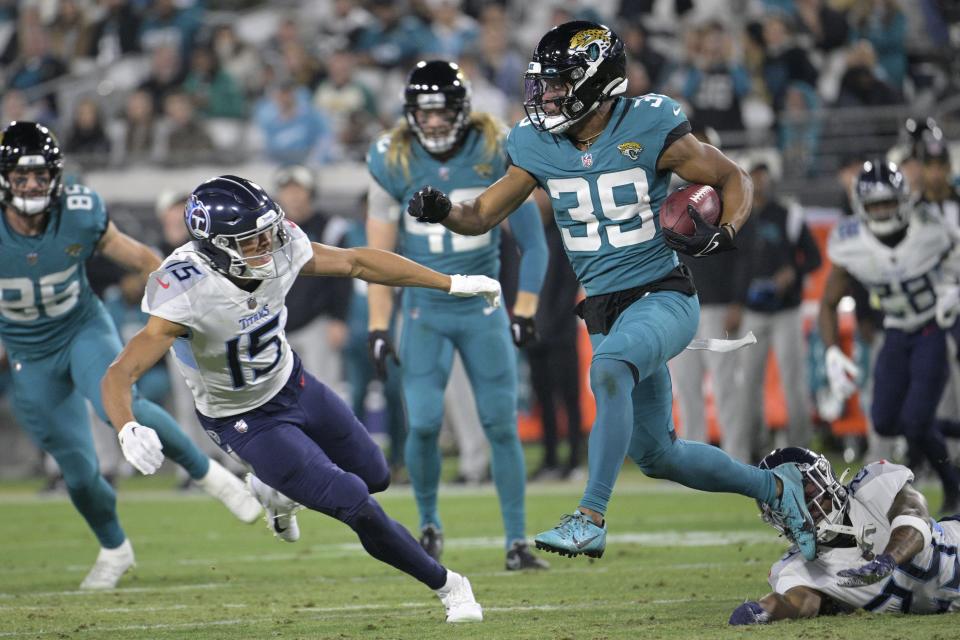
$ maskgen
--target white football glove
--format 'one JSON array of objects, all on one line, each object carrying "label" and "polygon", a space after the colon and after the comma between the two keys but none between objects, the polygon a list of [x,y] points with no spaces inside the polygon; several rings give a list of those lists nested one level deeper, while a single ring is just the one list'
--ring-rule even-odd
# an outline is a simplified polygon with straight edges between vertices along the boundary
[{"label": "white football glove", "polygon": [[960,284],[952,284],[939,285],[936,289],[937,300],[936,301],[936,321],[941,328],[948,329],[953,326],[960,308]]},{"label": "white football glove", "polygon": [[844,400],[853,394],[858,389],[855,380],[860,374],[860,370],[843,352],[838,346],[834,345],[826,349],[826,371],[831,391],[839,398]]},{"label": "white football glove", "polygon": [[490,307],[495,308],[499,307],[501,302],[501,287],[498,281],[487,276],[473,275],[451,275],[451,283],[449,294],[458,297],[465,297],[482,296]]},{"label": "white football glove", "polygon": [[128,462],[144,475],[149,475],[155,473],[163,462],[162,444],[155,430],[132,421],[125,424],[118,434],[118,438],[124,456]]}]

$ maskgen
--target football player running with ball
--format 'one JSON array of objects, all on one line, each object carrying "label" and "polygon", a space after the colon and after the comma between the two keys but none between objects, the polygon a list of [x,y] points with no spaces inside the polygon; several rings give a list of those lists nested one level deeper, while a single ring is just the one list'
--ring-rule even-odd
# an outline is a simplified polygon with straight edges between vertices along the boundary
[{"label": "football player running with ball", "polygon": [[[426,287],[462,297],[482,296],[491,307],[499,306],[500,283],[484,276],[444,275],[389,252],[366,248],[340,249],[310,242],[303,230],[284,218],[283,211],[259,185],[235,176],[220,176],[196,187],[185,208],[185,222],[193,240],[173,252],[151,276],[142,305],[150,317],[146,326],[132,338],[104,377],[102,387],[108,414],[115,424],[126,424],[142,443],[145,456],[158,463],[164,455],[150,428],[137,424],[130,408],[132,384],[171,348],[194,396],[199,422],[220,447],[249,463],[257,474],[250,484],[272,516],[282,515],[290,528],[292,501],[340,520],[352,528],[370,555],[410,575],[437,592],[446,607],[448,623],[483,619],[468,580],[437,563],[401,525],[388,517],[371,494],[387,489],[390,473],[382,452],[344,402],[335,393],[305,370],[285,339],[285,297],[298,275],[354,277],[379,284]],[[296,539],[272,521],[275,532],[286,540]]]},{"label": "football player running with ball", "polygon": [[[108,420],[98,383],[123,346],[116,327],[88,281],[84,263],[96,252],[129,269],[148,273],[160,266],[160,259],[148,247],[120,231],[109,218],[101,196],[81,184],[64,184],[63,156],[56,137],[46,127],[32,122],[11,122],[0,134],[0,196],[3,206],[3,222],[0,226],[0,335],[10,361],[13,384],[12,404],[17,420],[37,446],[52,455],[61,469],[72,503],[88,523],[102,548],[94,565],[80,585],[81,589],[113,589],[123,574],[135,564],[134,550],[118,520],[115,491],[99,472],[85,399],[90,401],[101,419]],[[153,438],[205,491],[223,502],[237,518],[253,523],[262,511],[238,478],[201,452],[165,410],[133,391],[132,416],[149,427]],[[153,473],[158,467],[140,457],[138,439],[123,422],[114,422],[125,458],[143,474]]]},{"label": "football player running with ball", "polygon": [[[793,463],[769,471],[742,464],[713,446],[678,439],[671,419],[672,394],[667,362],[689,344],[698,326],[699,306],[692,281],[673,250],[701,257],[734,248],[735,232],[749,217],[752,186],[746,173],[715,148],[696,140],[679,104],[663,94],[626,99],[626,60],[622,40],[606,26],[579,20],[555,27],[540,40],[525,76],[525,107],[528,117],[511,129],[506,146],[510,164],[504,177],[472,199],[455,204],[433,187],[424,187],[409,202],[409,214],[422,221],[439,223],[460,234],[475,235],[487,232],[514,211],[540,185],[550,196],[569,260],[588,296],[578,311],[586,322],[593,346],[590,380],[598,412],[589,441],[589,479],[578,508],[536,539],[536,547],[568,556],[601,556],[605,548],[607,527],[604,517],[624,457],[629,455],[648,476],[669,479],[700,490],[734,492],[760,500],[781,514],[805,554],[812,558],[815,548],[812,522],[804,501],[800,473]],[[691,208],[696,230],[688,237],[659,228],[658,212],[667,192],[671,171],[690,183],[709,184],[723,193],[721,225],[709,225]]]},{"label": "football player running with ball", "polygon": [[[867,464],[846,486],[836,477],[827,458],[804,448],[790,447],[773,451],[761,460],[758,466],[768,469],[791,461],[799,466],[804,478],[805,494],[817,528],[817,554],[815,560],[804,559],[794,547],[773,565],[767,580],[774,591],[757,601],[749,601],[735,608],[728,622],[732,625],[764,624],[784,619],[806,618],[861,609],[871,612],[927,614],[960,611],[960,514],[934,520],[929,514],[924,496],[911,486],[915,476],[909,468],[884,461]],[[791,539],[781,518],[761,504],[763,519]]]},{"label": "football player running with ball", "polygon": [[[521,205],[509,224],[521,252],[519,287],[512,325],[505,311],[486,308],[481,300],[458,300],[434,291],[411,288],[403,293],[403,315],[399,359],[409,433],[406,439],[405,458],[421,520],[421,544],[438,560],[442,549],[443,534],[437,504],[441,465],[438,438],[443,418],[443,398],[456,348],[472,383],[479,417],[491,450],[493,479],[498,493],[505,532],[506,570],[541,569],[548,565],[530,552],[525,533],[525,465],[517,428],[517,391],[516,346],[522,346],[534,338],[533,319],[549,256],[538,209],[532,201]],[[461,270],[496,277],[499,272],[499,228],[466,237],[438,225],[424,224],[402,214],[402,206],[424,183],[442,183],[455,201],[474,197],[502,176],[507,168],[503,144],[506,130],[488,114],[470,112],[470,85],[456,64],[436,60],[419,62],[409,74],[405,90],[404,121],[372,144],[367,160],[370,176],[367,234],[370,247],[395,250],[421,263],[443,271]],[[370,355],[381,376],[386,375],[388,358],[396,358],[388,332],[392,311],[392,291],[386,286],[369,287]]]}]

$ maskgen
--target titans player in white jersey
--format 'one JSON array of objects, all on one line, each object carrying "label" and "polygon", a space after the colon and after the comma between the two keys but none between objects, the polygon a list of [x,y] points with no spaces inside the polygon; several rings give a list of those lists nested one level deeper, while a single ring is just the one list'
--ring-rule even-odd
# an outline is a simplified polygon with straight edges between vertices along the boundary
[{"label": "titans player in white jersey", "polygon": [[369,248],[341,249],[310,242],[301,229],[285,219],[281,208],[256,184],[236,176],[220,176],[198,186],[188,200],[184,219],[193,240],[175,251],[151,277],[141,306],[151,316],[145,328],[133,337],[103,378],[103,393],[109,417],[140,444],[143,459],[157,465],[164,455],[153,431],[136,422],[130,408],[130,386],[171,348],[194,396],[200,423],[218,445],[251,465],[258,479],[251,483],[259,498],[267,501],[268,513],[277,513],[276,495],[339,519],[355,531],[367,552],[433,588],[446,606],[448,622],[480,620],[483,612],[474,599],[469,581],[434,561],[402,526],[388,517],[370,494],[384,490],[389,485],[389,470],[383,454],[342,399],[305,370],[285,339],[285,297],[297,276],[350,276],[393,286],[421,286],[464,297],[483,296],[493,308],[499,305],[500,283],[485,276],[443,275],[397,255]]},{"label": "titans player in white jersey", "polygon": [[[794,547],[772,566],[768,579],[773,592],[756,601],[747,602],[737,607],[728,621],[733,625],[763,624],[783,619],[800,618],[863,609],[867,611],[924,614],[960,611],[960,515],[945,516],[938,522],[929,516],[924,496],[912,487],[914,476],[909,468],[881,460],[864,466],[847,486],[836,477],[827,458],[807,449],[791,447],[770,452],[759,464],[766,469],[788,461],[797,463],[803,474],[808,507],[817,525],[817,559],[805,560]],[[762,506],[764,520],[785,534],[782,521]]]},{"label": "titans player in white jersey", "polygon": [[949,458],[945,440],[934,414],[948,378],[946,336],[936,317],[945,315],[937,291],[946,280],[955,280],[960,270],[957,241],[952,227],[934,212],[913,204],[904,178],[894,163],[879,160],[865,163],[852,187],[851,200],[856,216],[837,225],[829,236],[828,253],[833,266],[826,283],[819,311],[819,331],[826,347],[826,370],[834,394],[844,398],[853,392],[857,369],[838,346],[837,304],[846,293],[853,277],[865,285],[884,313],[884,343],[875,363],[871,413],[874,429],[883,436],[904,435],[908,445],[908,466],[915,467],[926,459],[938,475],[944,487],[943,515],[960,511],[960,474]]},{"label": "titans player in white jersey", "polygon": [[[598,412],[589,441],[589,480],[576,512],[564,516],[558,526],[535,537],[536,547],[568,556],[602,556],[606,540],[605,512],[624,458],[630,456],[648,476],[670,479],[700,490],[737,492],[760,500],[783,512],[804,553],[814,552],[813,527],[803,499],[800,473],[791,463],[770,471],[739,463],[717,447],[678,439],[672,424],[672,393],[667,361],[686,347],[696,333],[700,308],[689,273],[679,265],[675,249],[699,257],[734,248],[734,236],[749,216],[752,185],[746,173],[714,147],[696,140],[678,102],[658,94],[629,99],[621,96],[626,91],[626,58],[622,41],[608,27],[583,20],[557,26],[540,39],[525,77],[527,117],[514,127],[507,138],[507,174],[474,198],[455,204],[433,187],[424,187],[409,201],[409,214],[422,221],[441,223],[458,234],[482,235],[512,213],[539,185],[549,194],[569,260],[588,297],[579,308],[594,344],[590,375]],[[689,182],[713,185],[723,192],[721,226],[708,225],[691,206],[697,230],[688,237],[659,228],[659,209],[666,195],[672,171]]]},{"label": "titans player in white jersey", "polygon": [[[62,153],[55,135],[42,125],[24,121],[10,123],[0,134],[0,200],[3,208],[0,226],[0,336],[11,363],[13,385],[12,404],[18,422],[36,444],[55,458],[64,476],[71,501],[93,531],[101,547],[96,563],[80,585],[82,589],[111,589],[135,562],[134,550],[118,519],[115,491],[100,474],[85,399],[90,402],[101,419],[107,420],[98,383],[122,345],[116,327],[86,278],[85,263],[96,251],[129,269],[150,272],[161,262],[151,249],[120,231],[110,219],[101,196],[81,184],[64,184]],[[255,522],[261,510],[245,489],[242,482],[198,449],[163,408],[135,393],[132,409],[138,420],[151,426],[169,454],[204,490],[224,502],[237,517],[246,522]],[[144,467],[130,449],[133,444],[122,431],[119,436],[124,455],[140,472],[151,473],[156,469]]]}]

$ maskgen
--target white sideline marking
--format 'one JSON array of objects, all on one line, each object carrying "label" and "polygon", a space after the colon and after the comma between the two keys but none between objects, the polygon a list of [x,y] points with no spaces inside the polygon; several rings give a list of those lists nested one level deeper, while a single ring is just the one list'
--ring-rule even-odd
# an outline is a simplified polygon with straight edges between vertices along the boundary
[{"label": "white sideline marking", "polygon": [[115,590],[71,590],[40,592],[25,594],[13,594],[0,592],[0,599],[9,599],[28,595],[32,597],[88,596],[99,595],[106,593],[148,593],[160,591],[182,591],[202,589],[217,589],[229,586],[227,582],[188,584],[157,587],[125,587]]},{"label": "white sideline marking", "polygon": [[[129,500],[140,502],[173,502],[212,501],[211,497],[203,492],[183,493],[175,490],[125,489],[121,487],[117,492],[119,501]],[[669,481],[659,480],[641,480],[618,483],[616,490],[617,495],[632,495],[686,493],[702,493]],[[579,480],[529,483],[525,486],[527,497],[579,494],[583,490],[584,481]],[[39,496],[33,492],[17,492],[0,494],[0,504],[70,503],[69,496],[65,494],[59,495]],[[442,495],[487,497],[496,495],[495,487],[490,483],[478,485],[463,485],[448,483],[442,483],[439,488]],[[405,485],[392,486],[386,491],[376,495],[377,499],[407,499],[413,496],[412,487]]]},{"label": "white sideline marking", "polygon": [[[705,531],[662,531],[658,532],[639,532],[615,534],[608,535],[608,544],[636,544],[655,547],[664,547],[677,546],[684,547],[721,546],[741,544],[783,544],[774,533],[762,531],[731,531],[727,532]],[[465,537],[445,539],[445,547],[456,549],[497,549],[503,547],[503,537]],[[240,555],[231,556],[225,561],[232,562],[294,561],[301,562],[306,558],[302,552]],[[366,553],[360,544],[351,542],[309,547],[307,558],[350,553]],[[197,565],[223,564],[225,559],[216,560],[200,558],[178,559],[177,564],[189,566]]]}]

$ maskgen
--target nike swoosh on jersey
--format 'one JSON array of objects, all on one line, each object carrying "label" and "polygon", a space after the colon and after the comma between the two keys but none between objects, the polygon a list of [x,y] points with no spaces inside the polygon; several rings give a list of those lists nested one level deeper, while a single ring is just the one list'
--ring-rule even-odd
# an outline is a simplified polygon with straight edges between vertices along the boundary
[{"label": "nike swoosh on jersey", "polygon": [[677,105],[673,107],[673,113],[675,116],[679,115],[681,108],[679,105]]},{"label": "nike swoosh on jersey", "polygon": [[485,316],[489,316],[490,315],[496,311],[496,308],[492,307],[483,307],[482,312]]},{"label": "nike swoosh on jersey", "polygon": [[166,282],[159,278],[155,278],[159,285],[165,289],[169,288],[170,284]]}]

